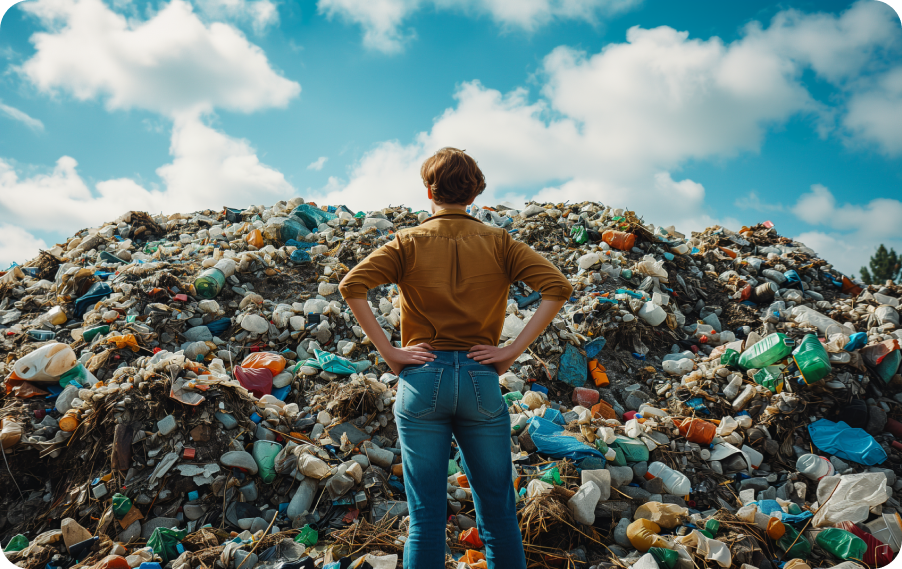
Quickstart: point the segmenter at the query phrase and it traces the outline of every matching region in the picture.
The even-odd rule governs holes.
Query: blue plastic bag
[[[586,354],[587,358],[591,359],[596,357],[604,347],[606,344],[606,339],[602,337],[591,341],[585,347]]]
[[[317,359],[307,359],[302,365],[313,367],[319,369],[340,375],[349,375],[356,372],[358,373],[367,369],[372,363],[368,360],[361,360],[357,362],[353,362],[339,355],[315,349],[314,352]]]
[[[866,345],[868,340],[867,333],[863,332],[858,332],[850,335],[850,340],[843,348],[844,351],[850,352],[861,348]]]
[[[110,296],[113,292],[110,286],[101,282],[97,282],[82,296],[75,301],[75,315],[79,318],[83,316],[85,312],[98,302]]]
[[[581,387],[585,384],[587,377],[587,358],[580,351],[571,344],[567,344],[566,349],[560,359],[560,368],[557,377],[557,379],[575,387]]]
[[[578,463],[582,460],[591,457],[604,461],[604,456],[600,451],[581,442],[577,439],[563,434],[564,428],[540,417],[533,417],[529,420],[528,432],[539,453],[554,458],[568,458]]]
[[[821,419],[808,425],[808,430],[813,444],[821,450],[827,453],[832,454],[842,459],[869,466],[873,466],[882,463],[888,459],[886,453],[873,437],[862,429],[852,428],[844,422],[833,422],[826,419]]]

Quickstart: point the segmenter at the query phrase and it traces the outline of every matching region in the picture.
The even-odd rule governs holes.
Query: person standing
[[[466,209],[486,187],[485,178],[474,159],[459,149],[444,147],[425,161],[420,170],[433,215],[418,226],[398,231],[395,237],[355,266],[342,280],[338,288],[363,329],[392,371],[400,376],[394,410],[401,449],[403,474],[411,521],[403,558],[404,569],[444,569],[447,472],[453,434],[463,456],[463,467],[473,493],[479,536],[486,546],[488,568],[525,569],[525,557],[516,515],[516,496],[512,480],[510,421],[498,379],[543,331],[572,294],[572,285],[553,264],[522,242],[515,241],[505,229],[489,226],[469,215]],[[542,293],[542,303],[516,339],[506,347],[498,347],[511,283],[521,281]],[[393,282],[399,287],[401,348],[393,346],[384,334],[367,301],[368,289]]]

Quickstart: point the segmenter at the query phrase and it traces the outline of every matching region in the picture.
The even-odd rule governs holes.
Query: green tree
[[[902,258],[892,249],[887,250],[885,246],[881,244],[875,253],[870,259],[869,263],[870,271],[865,267],[861,267],[861,276],[863,281],[867,284],[881,284],[888,280],[892,280],[896,282],[900,281],[900,262],[902,262]]]

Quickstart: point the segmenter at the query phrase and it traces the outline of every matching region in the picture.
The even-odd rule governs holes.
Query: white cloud
[[[45,130],[42,121],[41,121],[32,117],[20,110],[2,103],[0,100],[0,113],[8,117],[9,118],[20,122],[32,130],[37,132]]]
[[[844,119],[844,126],[862,141],[874,143],[888,156],[899,156],[902,152],[902,66],[881,76],[873,88],[853,94],[848,103],[848,113]]]
[[[853,231],[873,240],[886,239],[902,239],[902,201],[886,198],[874,199],[864,205],[843,204],[838,206],[835,198],[828,188],[816,183],[811,187],[811,191],[801,196],[792,210],[797,217],[812,225],[823,225],[835,230],[844,231]]]
[[[799,235],[796,239],[817,251],[820,256],[834,264],[841,270],[857,277],[860,267],[866,262],[881,243],[902,252],[902,245],[902,204],[899,200],[884,198],[874,199],[863,205],[839,204],[830,190],[822,185],[816,184],[811,186],[811,191],[801,195],[791,211],[801,220],[811,225],[825,227],[828,231],[814,230]]]
[[[293,189],[281,173],[261,163],[248,141],[231,138],[205,125],[197,119],[176,120],[170,150],[174,161],[157,169],[157,173],[165,183],[165,189],[147,189],[127,177],[97,182],[92,189],[78,173],[76,160],[67,156],[61,157],[50,172],[22,178],[11,163],[0,159],[0,223],[15,223],[29,229],[38,229],[66,235],[81,228],[109,221],[130,210],[171,213],[193,211],[226,205],[239,207],[259,203],[271,203],[294,193]],[[41,204],[38,211],[34,204]]]
[[[309,164],[306,168],[309,170],[321,171],[325,164],[329,157],[321,156],[315,161]]]
[[[631,27],[625,43],[611,43],[594,56],[562,46],[546,56],[539,77],[544,81],[539,100],[531,101],[525,88],[503,94],[477,82],[463,83],[455,94],[456,104],[436,119],[430,132],[421,132],[410,145],[391,140],[375,147],[356,164],[345,187],[333,183],[323,190],[326,200],[341,201],[355,207],[373,207],[385,201],[415,203],[423,201],[418,165],[435,149],[448,145],[465,149],[478,160],[489,185],[482,203],[491,203],[507,193],[539,190],[537,197],[550,200],[599,200],[610,205],[631,207],[656,223],[676,223],[685,230],[698,229],[713,219],[705,201],[705,188],[691,179],[674,180],[672,173],[688,160],[735,156],[741,152],[757,152],[768,129],[799,114],[812,115],[821,108],[798,81],[799,69],[761,43],[751,46],[743,39],[726,45],[717,37],[706,40],[690,39],[688,34],[665,26],[649,30]]]
[[[556,19],[577,19],[594,23],[599,17],[625,11],[641,3],[641,0],[318,0],[318,12],[330,18],[336,17],[361,26],[364,33],[363,42],[366,47],[388,53],[400,51],[406,42],[417,36],[413,30],[401,30],[404,21],[415,12],[428,8],[466,13],[476,16],[488,16],[505,28],[516,28],[531,31]]]
[[[800,234],[792,238],[816,251],[820,257],[834,265],[837,269],[853,279],[860,279],[860,268],[867,267],[870,258],[876,250],[879,244],[884,244],[888,249],[892,248],[897,251],[902,251],[902,239],[895,239],[875,240],[869,236],[856,233],[824,232],[815,230]]]
[[[255,33],[260,34],[266,31],[269,27],[277,25],[279,21],[279,16],[276,4],[269,0],[195,0],[195,3],[203,14],[209,18],[232,21],[250,24]]]
[[[0,222],[61,235],[114,219],[130,209],[156,212],[191,211],[224,205],[242,206],[273,202],[295,192],[282,173],[262,163],[249,142],[231,137],[205,124],[201,117],[219,108],[247,112],[286,104],[299,93],[300,85],[279,75],[271,67],[263,51],[230,25],[217,23],[206,26],[183,0],[173,0],[145,21],[123,18],[98,0],[38,0],[24,6],[50,29],[31,36],[37,51],[19,70],[43,92],[65,91],[80,99],[104,98],[109,109],[141,108],[161,114],[166,127],[156,119],[144,119],[145,128],[158,132],[172,125],[170,152],[173,161],[156,169],[163,186],[141,184],[130,178],[111,179],[89,184],[78,172],[76,159],[63,155],[52,169],[36,174],[24,174],[11,161],[0,158]]]
[[[114,12],[100,0],[38,0],[24,4],[22,8],[36,16],[52,31],[35,33],[31,39],[37,52],[21,66],[21,72],[40,90],[47,93],[65,91],[82,100],[103,97],[109,109],[141,108],[169,116],[209,112],[216,108],[245,112],[271,107],[283,107],[300,92],[300,86],[272,69],[263,51],[232,26],[223,23],[203,24],[186,1],[172,0],[146,21],[129,20]]]
[[[885,69],[873,61],[898,34],[887,21],[886,8],[858,2],[840,15],[780,12],[767,27],[749,25],[738,40],[726,44],[718,37],[702,40],[665,26],[652,29],[630,28],[624,43],[609,43],[599,53],[588,54],[562,45],[547,56],[538,75],[541,96],[533,100],[522,87],[503,94],[476,81],[461,84],[455,94],[456,104],[436,118],[431,130],[419,133],[410,144],[390,140],[375,146],[351,169],[347,183],[333,178],[320,192],[326,202],[342,202],[356,208],[376,207],[387,202],[417,205],[426,201],[418,170],[423,159],[442,146],[462,147],[478,160],[489,185],[478,203],[498,203],[505,195],[529,193],[542,200],[555,201],[593,199],[616,207],[629,206],[656,223],[676,223],[678,230],[691,231],[712,223],[740,225],[735,219],[716,219],[707,205],[705,188],[695,181],[674,176],[687,161],[731,157],[744,152],[758,152],[767,132],[794,117],[809,118],[822,136],[834,110],[813,98],[803,82],[803,74],[812,71],[826,82],[856,82],[863,73]],[[753,193],[736,201],[741,207],[770,211],[783,210],[782,204],[765,204]]]
[[[14,262],[21,264],[37,255],[40,249],[48,249],[47,244],[42,240],[32,235],[20,227],[17,226],[0,223],[0,269],[4,269],[9,266]]]

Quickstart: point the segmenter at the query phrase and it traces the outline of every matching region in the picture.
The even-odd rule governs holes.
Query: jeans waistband
[[[468,357],[468,351],[437,350],[430,352],[435,355],[435,359],[432,363],[447,365],[457,365],[461,366],[470,365],[483,365],[478,362]]]

